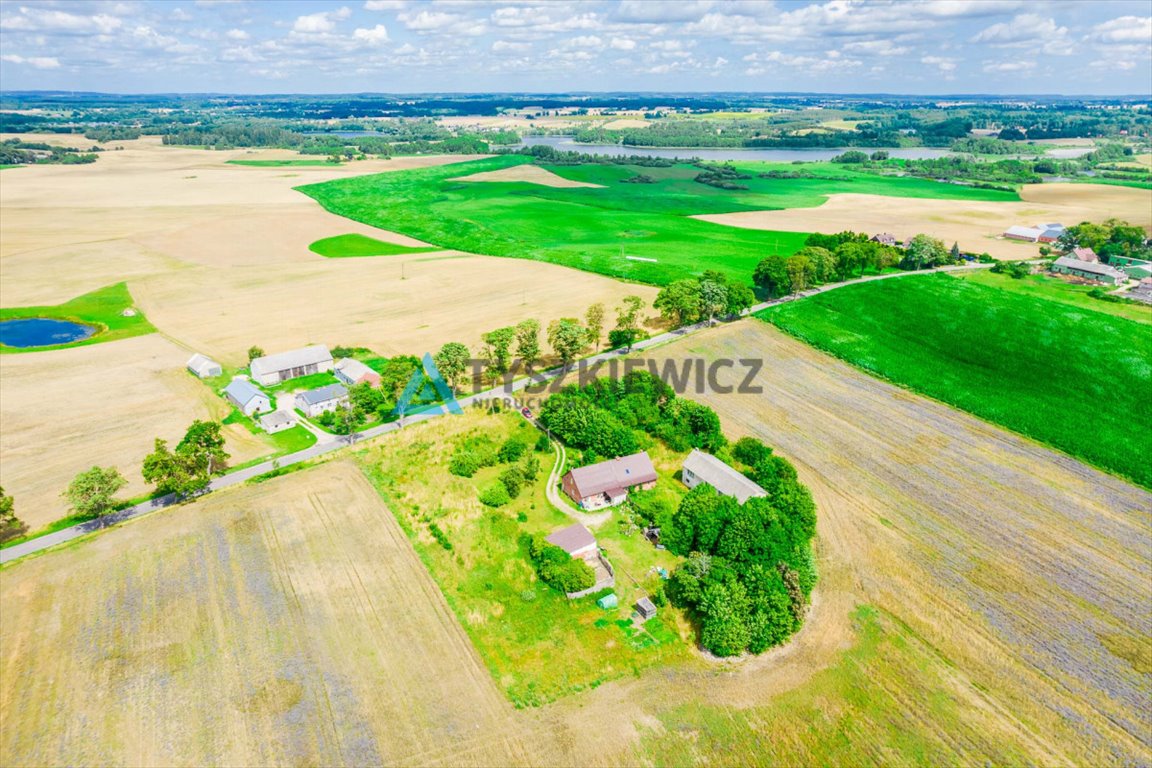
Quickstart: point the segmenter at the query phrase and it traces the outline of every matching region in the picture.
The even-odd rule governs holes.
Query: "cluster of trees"
[[[998,261],[991,267],[990,271],[999,274],[1006,274],[1015,279],[1022,279],[1031,274],[1032,267],[1026,262],[1020,261],[1014,262],[1002,261]]]
[[[726,275],[717,271],[707,270],[698,278],[688,278],[672,282],[660,290],[653,306],[660,312],[662,317],[676,327],[703,320],[712,321],[719,316],[737,315],[755,304],[755,294],[750,286],[729,281]]]
[[[1022,145],[1017,142],[1000,138],[978,137],[969,137],[955,140],[949,147],[953,152],[984,155],[1007,155],[1030,154],[1042,154],[1043,150],[1031,145]]]
[[[520,148],[513,153],[533,158],[536,164],[549,165],[583,165],[587,164],[606,165],[625,165],[647,167],[670,167],[676,163],[675,159],[638,155],[629,156],[588,154],[572,151],[561,150],[548,145],[534,145]]]
[[[19,139],[0,140],[0,165],[53,164],[88,164],[96,161],[100,150],[97,146],[87,153],[77,148],[56,146],[41,142],[26,142]]]
[[[538,533],[527,537],[527,546],[530,559],[541,581],[563,593],[577,592],[592,587],[595,583],[595,572],[583,559],[570,557],[563,549],[546,541],[545,534]]]
[[[809,595],[817,579],[810,550],[816,524],[815,506],[807,488],[800,483],[791,464],[755,438],[741,438],[730,451],[751,478],[767,491],[767,497],[749,499],[743,505],[705,485],[697,486],[684,497],[676,511],[661,529],[661,541],[674,553],[688,558],[673,573],[667,588],[673,604],[688,609],[699,625],[701,645],[718,656],[758,653],[783,642],[801,625]]]
[[[831,162],[839,164],[851,164],[856,165],[865,164],[871,162],[882,162],[889,159],[889,154],[887,151],[879,150],[870,154],[857,150],[850,150],[832,158]]]
[[[501,507],[518,497],[523,489],[538,478],[541,466],[540,460],[530,448],[528,442],[521,437],[514,435],[497,447],[486,434],[469,435],[456,446],[449,463],[449,472],[457,476],[471,478],[482,468],[505,464],[509,465],[498,475],[495,481],[482,490],[479,498],[482,503],[491,507]],[[542,434],[534,447],[536,452],[548,450],[548,440]]]
[[[194,496],[206,490],[213,475],[222,475],[227,468],[228,454],[225,450],[221,424],[217,422],[196,420],[192,424],[174,450],[169,449],[167,441],[157,438],[154,444],[154,451],[145,457],[142,468],[142,474],[145,481],[155,486],[157,494],[173,493],[182,498]]]
[[[1067,228],[1058,241],[1058,247],[1066,252],[1078,247],[1089,247],[1106,261],[1117,256],[1152,260],[1152,247],[1148,243],[1146,234],[1142,228],[1117,219],[1110,219],[1101,224],[1085,222]]]
[[[19,519],[15,513],[13,497],[7,493],[0,486],[0,545],[26,534],[29,527]]]
[[[582,460],[584,464],[634,453],[644,448],[640,435],[660,439],[673,450],[684,451],[694,447],[714,453],[726,444],[717,414],[707,406],[677,396],[671,386],[647,371],[633,371],[618,379],[600,378],[584,386],[570,385],[548,398],[541,409],[540,422],[565,444],[583,452]]]
[[[714,164],[696,163],[697,167],[702,168],[701,172],[695,176],[694,181],[721,189],[734,191],[747,190],[748,186],[736,183],[740,180],[746,180],[753,177],[740,171],[730,164]]]

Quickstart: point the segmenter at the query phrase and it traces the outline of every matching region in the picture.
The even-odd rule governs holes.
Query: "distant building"
[[[693,488],[702,483],[712,486],[718,493],[735,498],[741,505],[750,498],[767,496],[766,491],[732,467],[708,453],[693,449],[683,463],[682,472],[682,481],[688,488]]]
[[[871,239],[871,241],[887,246],[895,246],[897,241],[893,234],[885,232],[874,235]]]
[[[281,410],[277,410],[260,417],[259,421],[260,425],[266,433],[273,434],[291,428],[296,424],[296,419],[292,414]]]
[[[378,387],[381,382],[381,376],[362,362],[351,358],[342,358],[335,363],[334,373],[339,380],[350,387],[358,384],[367,382],[374,387]]]
[[[1140,280],[1138,285],[1134,287],[1124,295],[1128,298],[1150,304],[1152,304],[1152,277],[1146,278]]]
[[[331,371],[334,365],[332,356],[327,347],[323,345],[314,345],[308,347],[254,359],[250,362],[249,369],[253,378],[262,385],[272,386],[291,379],[326,371]]]
[[[1010,226],[1002,235],[1006,239],[1029,242],[1037,242],[1045,230],[1034,227],[1018,226]]]
[[[248,380],[243,378],[234,378],[224,390],[224,396],[246,415],[251,416],[271,410],[271,402],[269,397]]]
[[[1076,259],[1086,262],[1099,262],[1099,258],[1092,248],[1086,247],[1079,247],[1072,250],[1069,255]]]
[[[220,364],[200,353],[195,353],[188,361],[186,365],[188,370],[200,378],[208,378],[222,375],[222,368]]]
[[[1052,263],[1051,272],[1058,274],[1065,274],[1090,280],[1094,280],[1105,284],[1118,285],[1123,283],[1128,279],[1125,273],[1113,267],[1099,263],[1082,261],[1068,256],[1062,256]]]
[[[296,406],[308,417],[315,417],[326,411],[334,411],[337,407],[348,403],[348,389],[341,384],[333,384],[303,392],[296,396]]]
[[[1041,243],[1052,243],[1057,242],[1064,232],[1064,228],[1060,224],[1053,227],[1044,228],[1038,238],[1037,241]]]
[[[596,509],[621,503],[626,499],[628,491],[634,488],[649,489],[655,485],[657,474],[646,452],[642,452],[618,458],[571,470],[562,478],[562,487],[566,494],[584,509]]]

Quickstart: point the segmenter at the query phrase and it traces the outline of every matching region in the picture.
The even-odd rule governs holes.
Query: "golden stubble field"
[[[658,358],[765,357],[761,394],[690,394],[718,409],[728,435],[758,434],[792,460],[819,503],[818,566],[821,576],[807,624],[788,646],[747,662],[659,668],[533,710],[513,711],[503,700],[392,517],[352,465],[336,462],[152,516],[87,542],[0,570],[0,726],[0,762],[7,764],[225,762],[239,765],[320,763],[622,765],[651,764],[1002,764],[1083,765],[1139,764],[1149,762],[1149,494],[947,407],[890,387],[750,319],[663,347]]]
[[[1083,222],[1119,218],[1152,231],[1152,190],[1094,184],[1053,183],[1024,186],[1021,191],[1022,202],[992,202],[901,198],[862,194],[833,194],[819,207],[704,215],[695,218],[743,228],[806,232],[850,229],[865,232],[890,232],[901,239],[925,232],[974,253],[986,252],[999,259],[1037,258],[1037,244],[1004,240],[999,237],[1009,226],[1056,222],[1069,226]]]

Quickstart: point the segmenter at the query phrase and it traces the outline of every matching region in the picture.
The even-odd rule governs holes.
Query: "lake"
[[[25,318],[0,321],[0,344],[11,347],[28,348],[64,344],[87,339],[96,333],[97,327],[68,321],[43,318]]]
[[[569,136],[524,136],[523,146],[548,145],[564,151],[573,151],[585,154],[616,155],[638,155],[668,158],[698,158],[711,161],[761,161],[765,162],[826,161],[852,148],[812,149],[731,149],[709,148],[648,148],[602,144],[578,144]],[[855,148],[868,153],[880,150],[887,151],[892,158],[909,159],[926,159],[943,157],[952,154],[949,150],[928,148]]]

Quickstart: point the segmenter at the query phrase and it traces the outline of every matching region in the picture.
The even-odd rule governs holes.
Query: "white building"
[[[295,417],[290,413],[281,410],[277,410],[260,417],[259,422],[261,427],[269,434],[273,434],[293,427],[296,423]]]
[[[297,394],[296,406],[308,417],[315,417],[326,411],[334,411],[337,407],[348,403],[348,389],[341,384],[333,384],[307,391]]]
[[[732,467],[712,455],[693,449],[684,462],[682,469],[682,481],[688,488],[693,488],[702,483],[712,486],[721,494],[735,498],[741,505],[750,498],[767,496],[766,491]]]
[[[251,416],[271,410],[271,402],[269,397],[262,392],[248,380],[243,378],[235,378],[224,390],[224,396],[246,415]]]
[[[272,386],[291,379],[326,371],[332,371],[334,366],[333,356],[325,345],[314,345],[308,347],[254,359],[249,366],[252,377],[262,385]]]
[[[222,374],[222,368],[220,364],[200,353],[195,353],[188,361],[186,365],[188,370],[200,378],[208,378],[218,376]]]

